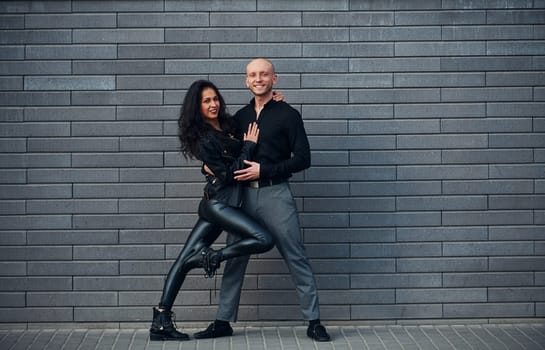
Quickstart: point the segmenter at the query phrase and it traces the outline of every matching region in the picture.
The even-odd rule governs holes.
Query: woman
[[[208,81],[200,80],[193,83],[186,94],[178,124],[182,152],[186,158],[195,158],[203,162],[203,172],[207,181],[204,191],[204,197],[201,201],[198,210],[199,218],[180,254],[168,273],[159,305],[153,308],[153,320],[150,330],[150,340],[189,340],[189,335],[177,331],[173,323],[171,307],[188,272],[195,267],[203,267],[207,276],[212,277],[222,261],[234,257],[266,252],[273,247],[272,237],[263,227],[238,209],[241,204],[241,183],[234,180],[233,172],[244,167],[243,161],[250,158],[258,140],[259,130],[255,123],[249,126],[241,141],[232,119],[228,118],[225,103],[216,86]],[[224,229],[239,236],[239,240],[219,250],[209,248]],[[211,175],[205,172],[205,168],[210,170]]]

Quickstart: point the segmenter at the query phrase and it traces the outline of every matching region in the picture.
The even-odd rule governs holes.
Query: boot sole
[[[150,334],[150,341],[185,341],[190,340],[190,337],[189,336],[185,337],[177,338],[166,336],[167,335]]]

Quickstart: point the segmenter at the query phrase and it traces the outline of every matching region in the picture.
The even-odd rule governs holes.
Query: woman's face
[[[210,88],[204,88],[201,94],[201,113],[206,123],[216,124],[219,121],[217,120],[220,107],[220,101],[218,96],[214,89]]]

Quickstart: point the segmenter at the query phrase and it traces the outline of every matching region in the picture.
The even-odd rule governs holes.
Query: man
[[[330,337],[324,326],[320,324],[318,296],[314,276],[303,246],[296,205],[287,180],[294,173],[304,170],[310,166],[310,148],[300,113],[284,102],[273,101],[273,85],[278,81],[273,64],[268,60],[259,58],[250,61],[246,68],[246,84],[254,96],[250,103],[236,113],[235,117],[243,130],[249,123],[257,121],[260,131],[259,142],[252,161],[246,161],[247,168],[235,172],[235,180],[246,182],[243,210],[263,224],[272,234],[276,245],[287,265],[297,290],[304,318],[309,321],[307,335],[317,341],[329,341]],[[229,322],[236,322],[244,274],[250,256],[245,256],[228,260],[225,267],[216,319],[207,329],[193,335],[198,339],[232,336],[233,332]],[[232,235],[228,235],[228,242],[237,238]]]

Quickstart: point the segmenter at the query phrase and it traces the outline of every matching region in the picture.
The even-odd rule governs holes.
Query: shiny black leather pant
[[[265,252],[271,249],[274,245],[272,237],[267,230],[238,208],[232,207],[213,199],[209,200],[204,199],[200,201],[198,212],[199,218],[177,259],[172,266],[166,278],[160,303],[160,307],[170,310],[188,272],[199,265],[201,258],[200,252],[207,248],[216,240],[223,230],[236,235],[239,239],[221,249],[222,261],[235,257]]]

